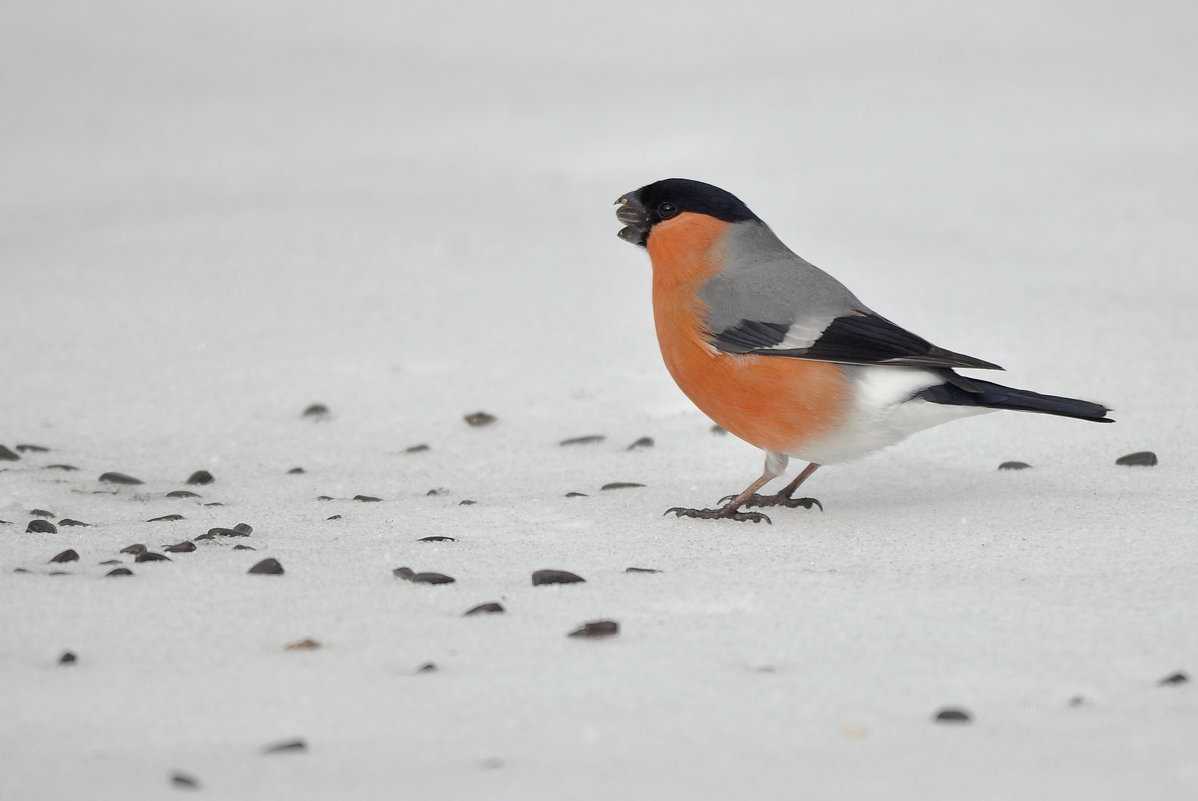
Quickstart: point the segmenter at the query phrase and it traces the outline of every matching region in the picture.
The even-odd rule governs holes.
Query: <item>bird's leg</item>
[[[793,497],[796,491],[821,465],[812,462],[790,483],[775,495],[763,496],[755,494],[743,500],[744,505],[750,507],[783,506],[794,508],[800,507],[810,509],[817,505],[822,510],[822,504],[816,499],[808,497],[798,498]]]
[[[673,513],[680,517],[689,517],[703,519],[728,519],[752,522],[772,522],[767,515],[756,512],[740,512],[739,508],[748,500],[756,496],[756,491],[785,471],[789,458],[783,454],[767,451],[764,473],[740,494],[733,497],[717,509],[699,509],[676,507],[667,510],[665,514]]]

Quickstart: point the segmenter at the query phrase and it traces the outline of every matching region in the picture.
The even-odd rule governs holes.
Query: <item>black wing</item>
[[[713,343],[718,349],[733,353],[748,353],[852,364],[905,366],[935,368],[958,368],[1004,369],[996,364],[940,348],[881,317],[871,313],[854,313],[834,318],[816,339],[804,347],[793,347],[785,341],[792,326],[788,324],[746,320],[714,334]]]

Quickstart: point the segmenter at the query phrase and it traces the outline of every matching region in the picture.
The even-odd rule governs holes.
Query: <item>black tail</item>
[[[950,405],[971,406],[1020,411],[1044,413],[1106,423],[1115,422],[1106,416],[1110,410],[1101,404],[1070,398],[1042,394],[1026,390],[1011,388],[985,381],[965,378],[954,374],[949,383],[933,386],[919,392],[914,396],[930,402]]]

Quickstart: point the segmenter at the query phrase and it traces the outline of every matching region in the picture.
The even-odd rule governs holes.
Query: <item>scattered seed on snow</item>
[[[132,544],[120,549],[120,553],[131,554],[139,554],[144,552],[147,550],[147,546],[143,544],[138,543],[136,544]]]
[[[416,541],[423,542],[456,542],[457,540],[453,537],[441,535],[432,535],[420,538]]]
[[[244,532],[234,529],[217,527],[215,528],[211,528],[207,533],[210,537],[244,537],[249,535]]]
[[[181,773],[174,773],[171,777],[171,781],[172,785],[180,788],[193,789],[198,789],[200,785],[199,781],[190,775]]]
[[[951,723],[962,724],[971,722],[971,716],[967,711],[957,708],[946,707],[939,710],[934,715],[933,720],[938,723]]]
[[[415,575],[415,571],[407,567],[398,567],[392,570],[393,576],[406,580],[410,580],[413,575]]]
[[[494,423],[498,420],[495,416],[483,411],[480,411],[465,415],[463,419],[471,426],[476,427],[489,425]]]
[[[284,568],[278,560],[273,558],[268,558],[258,562],[248,570],[248,574],[279,575],[285,574]]]
[[[7,461],[15,461],[21,458],[18,454],[10,449],[6,446],[0,444],[0,460]]]
[[[361,502],[381,502],[382,499],[377,497],[364,495],[354,495],[353,500]]]
[[[482,614],[505,613],[505,608],[499,602],[486,602],[475,606],[468,610],[463,616],[469,616]]]
[[[142,552],[137,554],[134,561],[138,563],[145,562],[172,561],[168,556],[147,550]]]
[[[631,443],[626,449],[628,451],[632,451],[634,450],[653,447],[655,443],[652,437],[644,436]]]
[[[123,567],[118,567],[108,572],[106,576],[110,577],[129,576],[135,575],[130,569]]]
[[[326,420],[330,415],[330,409],[325,405],[321,403],[315,403],[308,406],[303,412],[301,416],[307,418],[318,420]]]
[[[536,571],[532,574],[532,583],[534,586],[554,584],[564,584],[584,582],[586,580],[576,574],[567,571],[552,569],[544,569]]]
[[[458,502],[458,506],[466,506],[475,505],[477,502],[471,499],[463,499]]]
[[[413,575],[409,580],[414,583],[424,583],[437,585],[453,583],[456,581],[454,578],[444,574],[433,572],[421,572]]]
[[[48,561],[51,563],[65,563],[77,561],[80,559],[79,555],[74,549],[66,549],[53,557]]]
[[[118,559],[111,559],[100,562],[99,565],[104,566],[120,565],[124,563]]]
[[[165,497],[172,498],[195,498],[202,497],[197,493],[186,490],[175,490],[165,494]]]
[[[616,621],[608,620],[599,620],[585,623],[579,628],[569,633],[567,636],[578,638],[595,638],[612,636],[618,633],[619,629],[619,625]]]
[[[29,514],[37,517],[50,518],[54,518],[58,516],[54,513],[43,509],[33,509],[29,511]]]
[[[610,490],[630,488],[637,488],[647,486],[643,484],[634,482],[626,482],[618,481],[616,482],[610,482],[602,486],[600,490]]]
[[[61,518],[58,523],[58,527],[91,527],[91,524],[73,519],[69,518]]]
[[[1184,684],[1189,682],[1189,678],[1187,674],[1183,672],[1177,672],[1161,679],[1158,683],[1159,686],[1167,686]]]
[[[145,483],[139,479],[119,472],[105,472],[99,476],[98,480],[102,482],[113,483],[128,485],[139,485]]]
[[[80,469],[72,465],[66,464],[51,464],[49,465],[45,465],[43,469],[54,469],[64,471],[76,471]]]
[[[1128,454],[1118,458],[1115,464],[1125,466],[1154,466],[1158,464],[1158,457],[1153,451],[1141,451]]]
[[[70,651],[65,651],[60,656],[58,660],[58,665],[70,665],[77,662],[77,655]]]
[[[416,674],[423,673],[435,672],[438,670],[438,666],[432,662],[428,662],[420,666],[415,672]]]
[[[193,542],[185,540],[179,543],[165,547],[164,550],[169,553],[193,552],[198,548]]]
[[[202,505],[208,507],[222,507],[225,505],[221,502],[209,502]]]
[[[44,453],[49,452],[49,448],[43,446],[32,444],[19,444],[15,446],[17,451],[23,453],[31,452],[36,453]]]
[[[38,518],[29,521],[25,530],[28,533],[57,533],[58,529],[55,525],[47,520]]]
[[[605,441],[606,435],[586,435],[565,439],[560,441],[558,446],[566,446],[590,444],[596,444]]]
[[[145,522],[169,522],[183,520],[184,516],[180,514],[169,514],[149,519]]]
[[[335,499],[330,496],[325,495],[321,495],[316,498],[319,501],[330,501]]]
[[[339,514],[335,514],[326,518],[326,520],[338,520],[342,519],[342,515]]]
[[[185,482],[188,485],[207,485],[214,482],[214,477],[208,470],[199,470],[192,473]]]
[[[292,475],[304,474],[307,471],[302,467],[298,466],[292,468],[287,471],[287,474]]]
[[[564,497],[570,498],[577,497],[590,497],[585,493],[583,493],[574,491],[566,492]]]
[[[1023,470],[1028,469],[1032,466],[1027,463],[1019,461],[1005,461],[999,465],[997,469],[1001,471],[1010,470]]]
[[[285,646],[285,650],[293,651],[296,650],[316,650],[321,648],[322,646],[318,641],[310,638],[290,643]]]
[[[307,745],[305,741],[297,738],[297,739],[285,741],[266,746],[263,750],[263,754],[288,753],[295,753],[307,751]]]
[[[634,567],[629,567],[624,571],[627,573],[643,573],[654,574],[661,573],[661,570],[657,569]]]
[[[248,550],[253,551],[257,549],[254,547],[242,544],[238,544],[234,546],[233,550]]]
[[[428,497],[436,497],[443,496],[449,494],[449,490],[445,488],[434,488],[429,490],[424,494]]]
[[[723,427],[717,424],[713,424],[710,428],[710,433],[718,435],[724,435],[728,432]]]
[[[253,527],[246,523],[242,522],[237,524],[233,528],[233,530],[240,533],[244,535],[250,535],[253,531]]]
[[[424,443],[413,445],[405,448],[405,453],[417,453],[429,451],[431,449],[429,445]]]

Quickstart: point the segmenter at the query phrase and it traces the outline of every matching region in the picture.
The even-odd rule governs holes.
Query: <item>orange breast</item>
[[[728,354],[710,346],[704,320],[705,306],[697,294],[706,281],[721,270],[724,258],[721,242],[729,224],[704,215],[685,213],[654,226],[647,245],[653,265],[653,303],[658,340],[666,366],[679,387],[704,413],[735,435],[763,449],[794,454],[808,442],[820,439],[839,424],[849,403],[849,387],[842,371],[836,364],[770,356]]]

